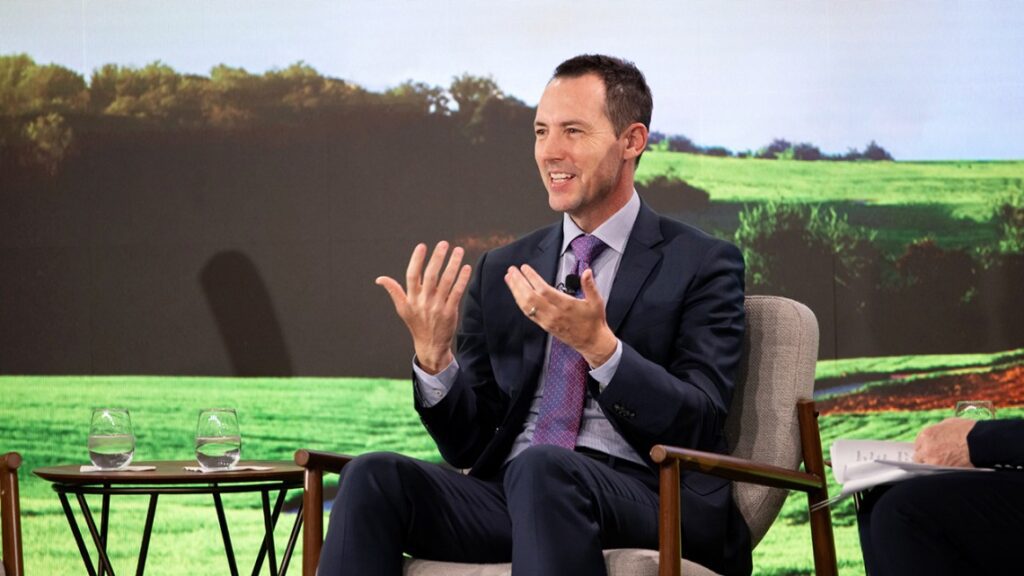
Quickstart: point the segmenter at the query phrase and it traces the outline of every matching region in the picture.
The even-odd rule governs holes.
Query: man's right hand
[[[406,290],[395,280],[386,276],[378,277],[375,282],[386,290],[391,298],[398,314],[406,324],[412,336],[417,362],[426,373],[435,374],[447,367],[452,361],[451,343],[458,323],[458,310],[460,301],[470,278],[471,266],[461,264],[465,251],[460,247],[454,248],[446,266],[444,266],[449,247],[447,241],[441,241],[436,246],[424,269],[427,249],[425,244],[418,244],[413,251],[406,272]]]

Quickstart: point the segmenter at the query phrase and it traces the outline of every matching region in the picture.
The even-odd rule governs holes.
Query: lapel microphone
[[[564,285],[559,285],[558,287],[564,294],[575,295],[581,290],[581,279],[579,275],[575,274],[568,274],[565,279]]]

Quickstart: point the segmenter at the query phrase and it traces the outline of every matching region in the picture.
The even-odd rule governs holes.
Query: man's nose
[[[538,142],[538,150],[540,158],[544,160],[559,160],[565,157],[565,150],[564,141],[558,134],[550,134]]]

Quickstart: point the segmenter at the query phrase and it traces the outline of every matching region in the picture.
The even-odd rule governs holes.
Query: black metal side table
[[[114,575],[106,548],[110,495],[149,495],[149,502],[138,560],[136,574],[143,575],[158,498],[161,494],[211,494],[214,502],[232,576],[238,576],[238,571],[220,494],[256,492],[261,494],[265,528],[265,536],[251,573],[256,576],[262,568],[264,558],[268,557],[272,576],[285,574],[301,528],[302,518],[301,504],[279,567],[276,560],[274,541],[274,530],[288,491],[303,487],[303,468],[286,461],[241,461],[238,466],[270,466],[271,470],[238,470],[210,473],[187,472],[184,466],[195,466],[195,461],[156,461],[152,462],[134,462],[133,465],[156,466],[152,471],[81,472],[79,464],[34,469],[34,474],[52,483],[59,498],[89,575],[97,576],[97,568],[93,563],[67,495],[75,495],[98,554],[98,574]],[[98,529],[86,499],[87,494],[102,495],[102,509]],[[273,490],[279,494],[271,510],[270,494]]]

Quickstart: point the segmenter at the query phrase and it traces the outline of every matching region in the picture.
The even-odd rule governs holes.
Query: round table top
[[[133,471],[129,470],[113,471],[81,472],[81,464],[37,468],[32,471],[37,476],[54,483],[79,485],[98,484],[165,484],[208,484],[239,483],[269,481],[289,481],[302,482],[304,469],[290,461],[243,460],[238,463],[236,467],[253,466],[270,466],[271,470],[233,470],[203,473],[185,470],[185,467],[197,467],[195,460],[179,460],[177,461],[164,461],[132,462],[130,466],[155,466],[155,470],[145,471]]]

